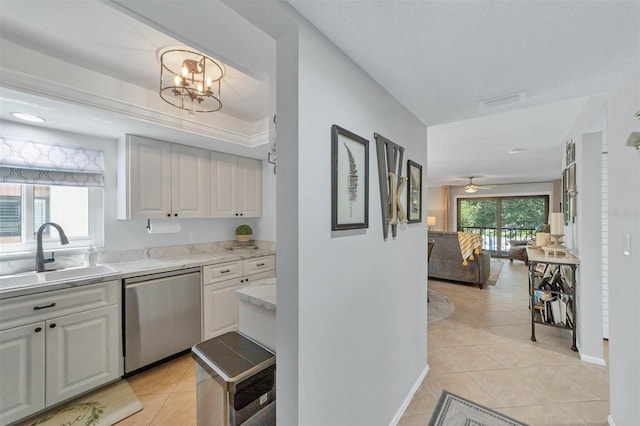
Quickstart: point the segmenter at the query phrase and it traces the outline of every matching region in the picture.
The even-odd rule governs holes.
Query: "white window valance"
[[[104,186],[104,151],[77,146],[68,146],[57,144],[50,144],[0,136],[0,182],[7,183],[76,186],[99,187]]]

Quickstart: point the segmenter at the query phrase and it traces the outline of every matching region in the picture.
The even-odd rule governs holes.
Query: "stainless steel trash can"
[[[250,426],[260,425],[265,426],[275,425],[275,377],[276,361],[275,354],[237,332],[230,332],[197,344],[192,347],[192,356],[196,362],[197,400],[197,426],[235,426],[239,425]]]

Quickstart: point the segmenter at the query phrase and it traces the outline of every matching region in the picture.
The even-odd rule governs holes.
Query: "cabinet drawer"
[[[248,285],[252,285],[255,282],[266,279],[275,277],[275,270],[271,270],[273,271],[269,271],[251,275],[245,277],[241,284],[244,286]]]
[[[120,297],[120,282],[115,280],[106,282],[59,290],[7,299],[0,300],[0,329],[5,329],[60,316],[102,307],[119,303]]]
[[[234,287],[238,287],[244,283],[244,278],[233,278],[235,279],[221,281],[213,283],[205,284],[203,287],[204,291],[211,291],[220,289],[232,286]]]
[[[275,256],[271,255],[257,258],[244,260],[244,275],[249,275],[263,272],[273,270],[275,269]]]
[[[218,282],[240,277],[243,275],[242,263],[238,260],[233,262],[228,262],[214,265],[204,266],[202,276],[203,284],[205,285]]]

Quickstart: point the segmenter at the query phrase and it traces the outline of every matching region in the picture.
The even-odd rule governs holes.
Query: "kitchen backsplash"
[[[186,257],[218,252],[228,252],[242,244],[234,240],[227,241],[155,247],[131,250],[117,251],[101,251],[97,248],[98,256],[98,263],[114,264],[139,260]],[[0,262],[0,275],[7,275],[35,271],[35,254],[28,258],[5,261]],[[47,264],[47,269],[61,269],[85,265],[85,257],[82,253],[72,255],[56,254],[56,261],[52,264]],[[252,241],[248,243],[262,250],[276,250],[276,241]],[[45,257],[50,256],[49,252],[45,251]]]

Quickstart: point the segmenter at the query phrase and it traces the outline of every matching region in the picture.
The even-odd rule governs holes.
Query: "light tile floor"
[[[187,354],[154,368],[133,376],[127,380],[144,406],[143,410],[118,423],[119,426],[185,426],[196,425],[196,393],[195,368],[193,359]]]
[[[455,312],[449,318],[428,324],[428,353],[429,373],[414,397],[401,420],[399,425],[427,425],[443,388],[529,424],[605,424],[609,409],[608,368],[580,361],[578,354],[570,350],[571,338],[570,332],[540,325],[536,329],[537,342],[530,342],[530,318],[528,308],[526,267],[518,260],[512,264],[506,261],[496,286],[486,286],[481,290],[473,286],[434,281],[429,282],[430,288],[448,296],[455,305]],[[196,424],[195,367],[190,355],[186,355],[130,378],[129,382],[144,405],[144,410],[118,423],[119,426],[146,425],[187,426]],[[605,360],[608,349],[605,343]]]
[[[455,312],[446,319],[428,324],[428,354],[429,372],[400,421],[399,425],[427,425],[443,389],[471,400],[529,424],[587,424],[606,425],[609,412],[609,395],[608,368],[580,361],[578,354],[570,350],[571,334],[567,331],[541,325],[536,327],[537,342],[530,342],[530,314],[528,308],[527,270],[523,263],[505,261],[496,286],[486,286],[481,290],[473,286],[429,280],[430,288],[448,296],[455,305]],[[608,347],[605,341],[604,351],[607,362]]]

